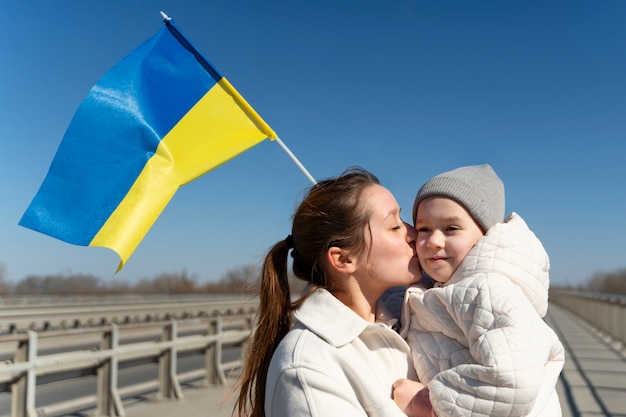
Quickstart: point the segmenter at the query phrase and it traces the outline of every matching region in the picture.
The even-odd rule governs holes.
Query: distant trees
[[[136,292],[144,294],[189,294],[197,292],[199,290],[196,277],[190,277],[184,269],[181,273],[162,273],[151,279],[143,279],[135,285],[132,292]]]
[[[6,274],[6,269],[5,265],[1,262],[0,263],[0,296],[4,296],[9,293],[9,288],[7,284],[6,283],[6,277],[5,272]]]
[[[58,274],[44,276],[32,275],[28,276],[16,284],[10,292],[16,295],[63,295],[67,294],[80,295],[96,294],[100,292],[101,286],[98,278],[92,275],[76,274],[67,276]]]
[[[615,294],[621,294],[626,295],[626,268],[625,268],[612,272],[598,272],[594,274],[587,285],[588,289],[595,292],[599,292]]]
[[[0,297],[33,295],[40,296],[134,294],[211,294],[245,293],[258,294],[261,269],[259,265],[251,264],[237,267],[228,271],[217,281],[199,282],[198,277],[189,274],[184,270],[180,272],[164,272],[152,278],[144,278],[134,283],[119,280],[114,277],[104,280],[89,274],[65,274],[31,275],[16,283],[6,282],[6,266],[0,261]],[[626,267],[612,272],[597,272],[586,282],[575,287],[554,285],[552,289],[573,289],[597,292],[626,295]],[[305,282],[290,275],[289,279],[292,296],[298,295],[305,286]]]
[[[4,265],[0,262],[0,296],[24,296],[28,295],[45,296],[84,295],[135,294],[178,294],[213,293],[217,294],[236,293],[256,293],[260,268],[256,265],[250,265],[232,269],[216,282],[199,283],[196,276],[191,276],[184,270],[180,272],[168,272],[162,273],[152,278],[144,278],[135,283],[121,282],[114,277],[103,281],[99,278],[89,274],[65,274],[33,275],[28,276],[16,283],[6,283]]]
[[[261,270],[259,265],[245,265],[229,270],[217,283],[211,282],[205,284],[204,288],[205,292],[214,293],[233,292],[252,293],[257,293],[259,283]]]
[[[597,272],[585,283],[575,286],[577,287],[569,286],[554,286],[555,289],[570,289],[581,290],[604,293],[626,295],[626,267],[612,272]]]

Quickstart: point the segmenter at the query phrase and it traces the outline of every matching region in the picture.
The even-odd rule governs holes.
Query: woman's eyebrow
[[[384,216],[383,220],[385,220],[390,217],[400,213],[401,211],[401,209],[400,208],[396,208],[391,210]]]

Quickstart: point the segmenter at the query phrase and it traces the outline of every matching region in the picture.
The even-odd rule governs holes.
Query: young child
[[[542,319],[548,308],[549,259],[541,243],[518,214],[513,213],[503,222],[505,210],[504,185],[489,165],[463,167],[441,174],[426,182],[417,193],[413,210],[413,220],[418,233],[417,252],[421,267],[435,282],[435,287],[430,289],[411,287],[406,292],[403,309],[403,328],[401,333],[411,347],[414,364],[420,380],[427,387],[412,399],[414,407],[403,408],[410,400],[402,397],[412,382],[404,379],[394,384],[394,400],[404,409],[423,416],[424,395],[429,396],[433,411],[438,416],[562,416],[555,386],[564,363],[564,350],[556,334]]]

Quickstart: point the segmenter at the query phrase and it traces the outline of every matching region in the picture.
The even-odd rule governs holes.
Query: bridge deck
[[[621,353],[614,345],[610,344],[569,312],[555,305],[551,305],[547,321],[557,332],[566,350],[566,362],[558,385],[559,395],[564,417],[611,416],[626,416],[626,357],[622,349]]]
[[[626,357],[610,344],[568,312],[557,305],[551,304],[546,320],[555,329],[566,349],[566,363],[557,387],[563,411],[563,417],[620,416],[626,417]],[[233,401],[232,397],[223,402],[229,391],[228,387],[207,387],[184,390],[185,399],[178,401],[156,402],[143,403],[126,406],[127,417],[151,417],[156,415],[164,417],[177,417],[183,415],[187,417],[226,417],[231,415]]]

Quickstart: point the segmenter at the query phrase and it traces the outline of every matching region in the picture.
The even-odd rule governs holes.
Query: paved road
[[[200,386],[184,387],[183,392],[184,398],[180,400],[169,400],[145,402],[141,402],[125,406],[126,417],[199,417],[231,417],[234,405],[234,398],[231,391],[233,384],[227,387],[217,386],[212,386],[206,387]]]
[[[626,356],[567,311],[555,305],[551,305],[546,320],[558,333],[566,349],[566,363],[557,387],[563,411],[563,417],[594,417],[603,416],[626,417]],[[230,417],[233,406],[233,398],[226,398],[230,387],[197,387],[184,390],[184,399],[178,401],[154,402],[146,402],[128,405],[126,409],[127,417],[151,417],[155,416],[166,417]]]

